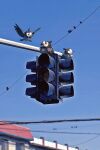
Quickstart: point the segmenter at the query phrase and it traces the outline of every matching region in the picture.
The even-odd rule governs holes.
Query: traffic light
[[[65,52],[59,59],[59,99],[61,99],[74,96],[74,89],[72,83],[73,85],[74,80],[74,76],[72,71],[74,68],[74,64],[73,62],[71,49],[65,49],[64,48]]]
[[[26,89],[26,95],[31,97],[44,104],[53,104],[58,103],[64,98],[70,97],[74,96],[74,90],[73,86],[74,78],[72,70],[74,69],[74,65],[72,57],[72,50],[70,49],[64,49],[64,54],[63,52],[62,56],[58,56],[58,54],[55,54],[51,46],[51,41],[49,42],[45,42],[45,41],[41,44],[43,44],[41,47],[41,54],[36,59],[36,61],[32,61],[28,62],[27,61],[26,68],[31,70],[32,73],[26,76],[26,82],[30,82],[32,86]]]
[[[42,54],[39,54],[41,55],[37,57],[36,61],[28,62],[27,61],[26,67],[27,69],[31,69],[31,70],[33,73],[26,76],[26,82],[30,82],[32,86],[32,87],[26,89],[26,95],[32,97],[30,98],[34,98],[38,101],[44,104],[48,104],[59,103],[58,94],[58,67],[59,69],[58,60],[58,55],[56,54],[54,54],[53,49],[51,45],[51,41],[43,41],[41,44],[40,50]]]
[[[57,73],[58,67],[57,63],[58,61],[58,55],[54,54],[53,54],[44,53],[40,55],[37,60],[37,78],[38,82],[37,83],[37,87],[38,91],[37,100],[43,103],[44,104],[48,104],[59,103],[59,100],[57,99],[58,93],[58,80],[57,75],[58,71]]]
[[[32,71],[33,73],[27,75],[26,78],[26,82],[30,82],[32,86],[32,87],[27,88],[25,94],[28,96],[36,98],[37,90],[37,74],[36,61],[29,61],[31,62],[27,62],[26,67],[27,69],[31,69],[31,73]]]

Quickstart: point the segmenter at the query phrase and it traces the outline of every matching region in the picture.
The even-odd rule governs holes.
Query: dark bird
[[[20,36],[24,39],[20,39],[20,41],[32,41],[32,38],[35,33],[41,29],[39,28],[38,28],[32,32],[30,29],[30,27],[27,31],[23,32],[23,31],[16,23],[14,27],[15,29],[15,30],[19,36]]]
[[[76,26],[73,26],[74,29],[76,29]]]
[[[70,33],[74,30],[70,29],[69,28],[68,33]]]
[[[84,22],[80,21],[80,25],[81,24]]]
[[[10,90],[9,89],[9,87],[6,87],[6,91]]]

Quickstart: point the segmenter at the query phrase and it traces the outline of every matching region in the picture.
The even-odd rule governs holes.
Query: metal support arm
[[[30,45],[17,42],[5,39],[1,38],[0,39],[0,44],[2,44],[15,47],[25,49],[31,51],[40,52],[41,54],[40,47],[38,47]],[[57,55],[62,56],[62,53],[55,51],[54,53],[59,54]]]

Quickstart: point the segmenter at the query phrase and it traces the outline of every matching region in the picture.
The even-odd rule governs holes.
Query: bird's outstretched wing
[[[40,27],[38,28],[32,32],[34,34],[41,29]]]
[[[19,36],[24,37],[25,35],[21,28],[20,28],[16,23],[14,27],[16,31],[19,35]]]

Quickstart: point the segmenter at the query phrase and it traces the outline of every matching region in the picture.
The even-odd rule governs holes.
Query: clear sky
[[[30,85],[25,82],[25,75],[26,70],[25,66],[27,61],[34,60],[39,53],[31,52],[26,50],[0,45],[0,120],[6,120],[29,121],[41,120],[62,119],[85,118],[91,118],[100,117],[100,9],[92,16],[78,28],[63,40],[53,47],[57,51],[63,51],[63,48],[72,48],[74,52],[74,60],[75,66],[74,73],[75,81],[74,86],[75,92],[75,96],[71,98],[66,99],[61,103],[54,105],[44,105],[40,103],[35,100],[30,98],[25,95],[25,89]],[[89,15],[94,9],[100,5],[100,0],[75,0],[33,0],[0,0],[0,37],[5,38],[11,40],[19,41],[20,37],[16,33],[13,26],[16,22],[20,26],[25,30],[29,27],[33,30],[37,28],[37,27],[41,27],[41,29],[34,37],[32,43],[28,42],[24,43],[29,44],[36,46],[40,46],[41,41],[46,40],[51,40],[54,42],[67,33],[67,30],[72,28],[75,25],[79,24],[79,22]],[[33,132],[33,135],[36,137],[44,136],[48,140],[57,140],[59,143],[72,145],[79,146],[81,150],[98,150],[100,146],[100,136],[92,135],[80,135],[58,134],[49,134],[37,133]],[[50,131],[55,129],[57,131],[84,132],[93,132],[100,133],[100,123],[96,122],[92,123],[91,122],[87,123],[68,123],[45,125],[28,125],[32,130],[36,130],[41,129]],[[3,93],[7,87],[11,87],[8,92]]]

